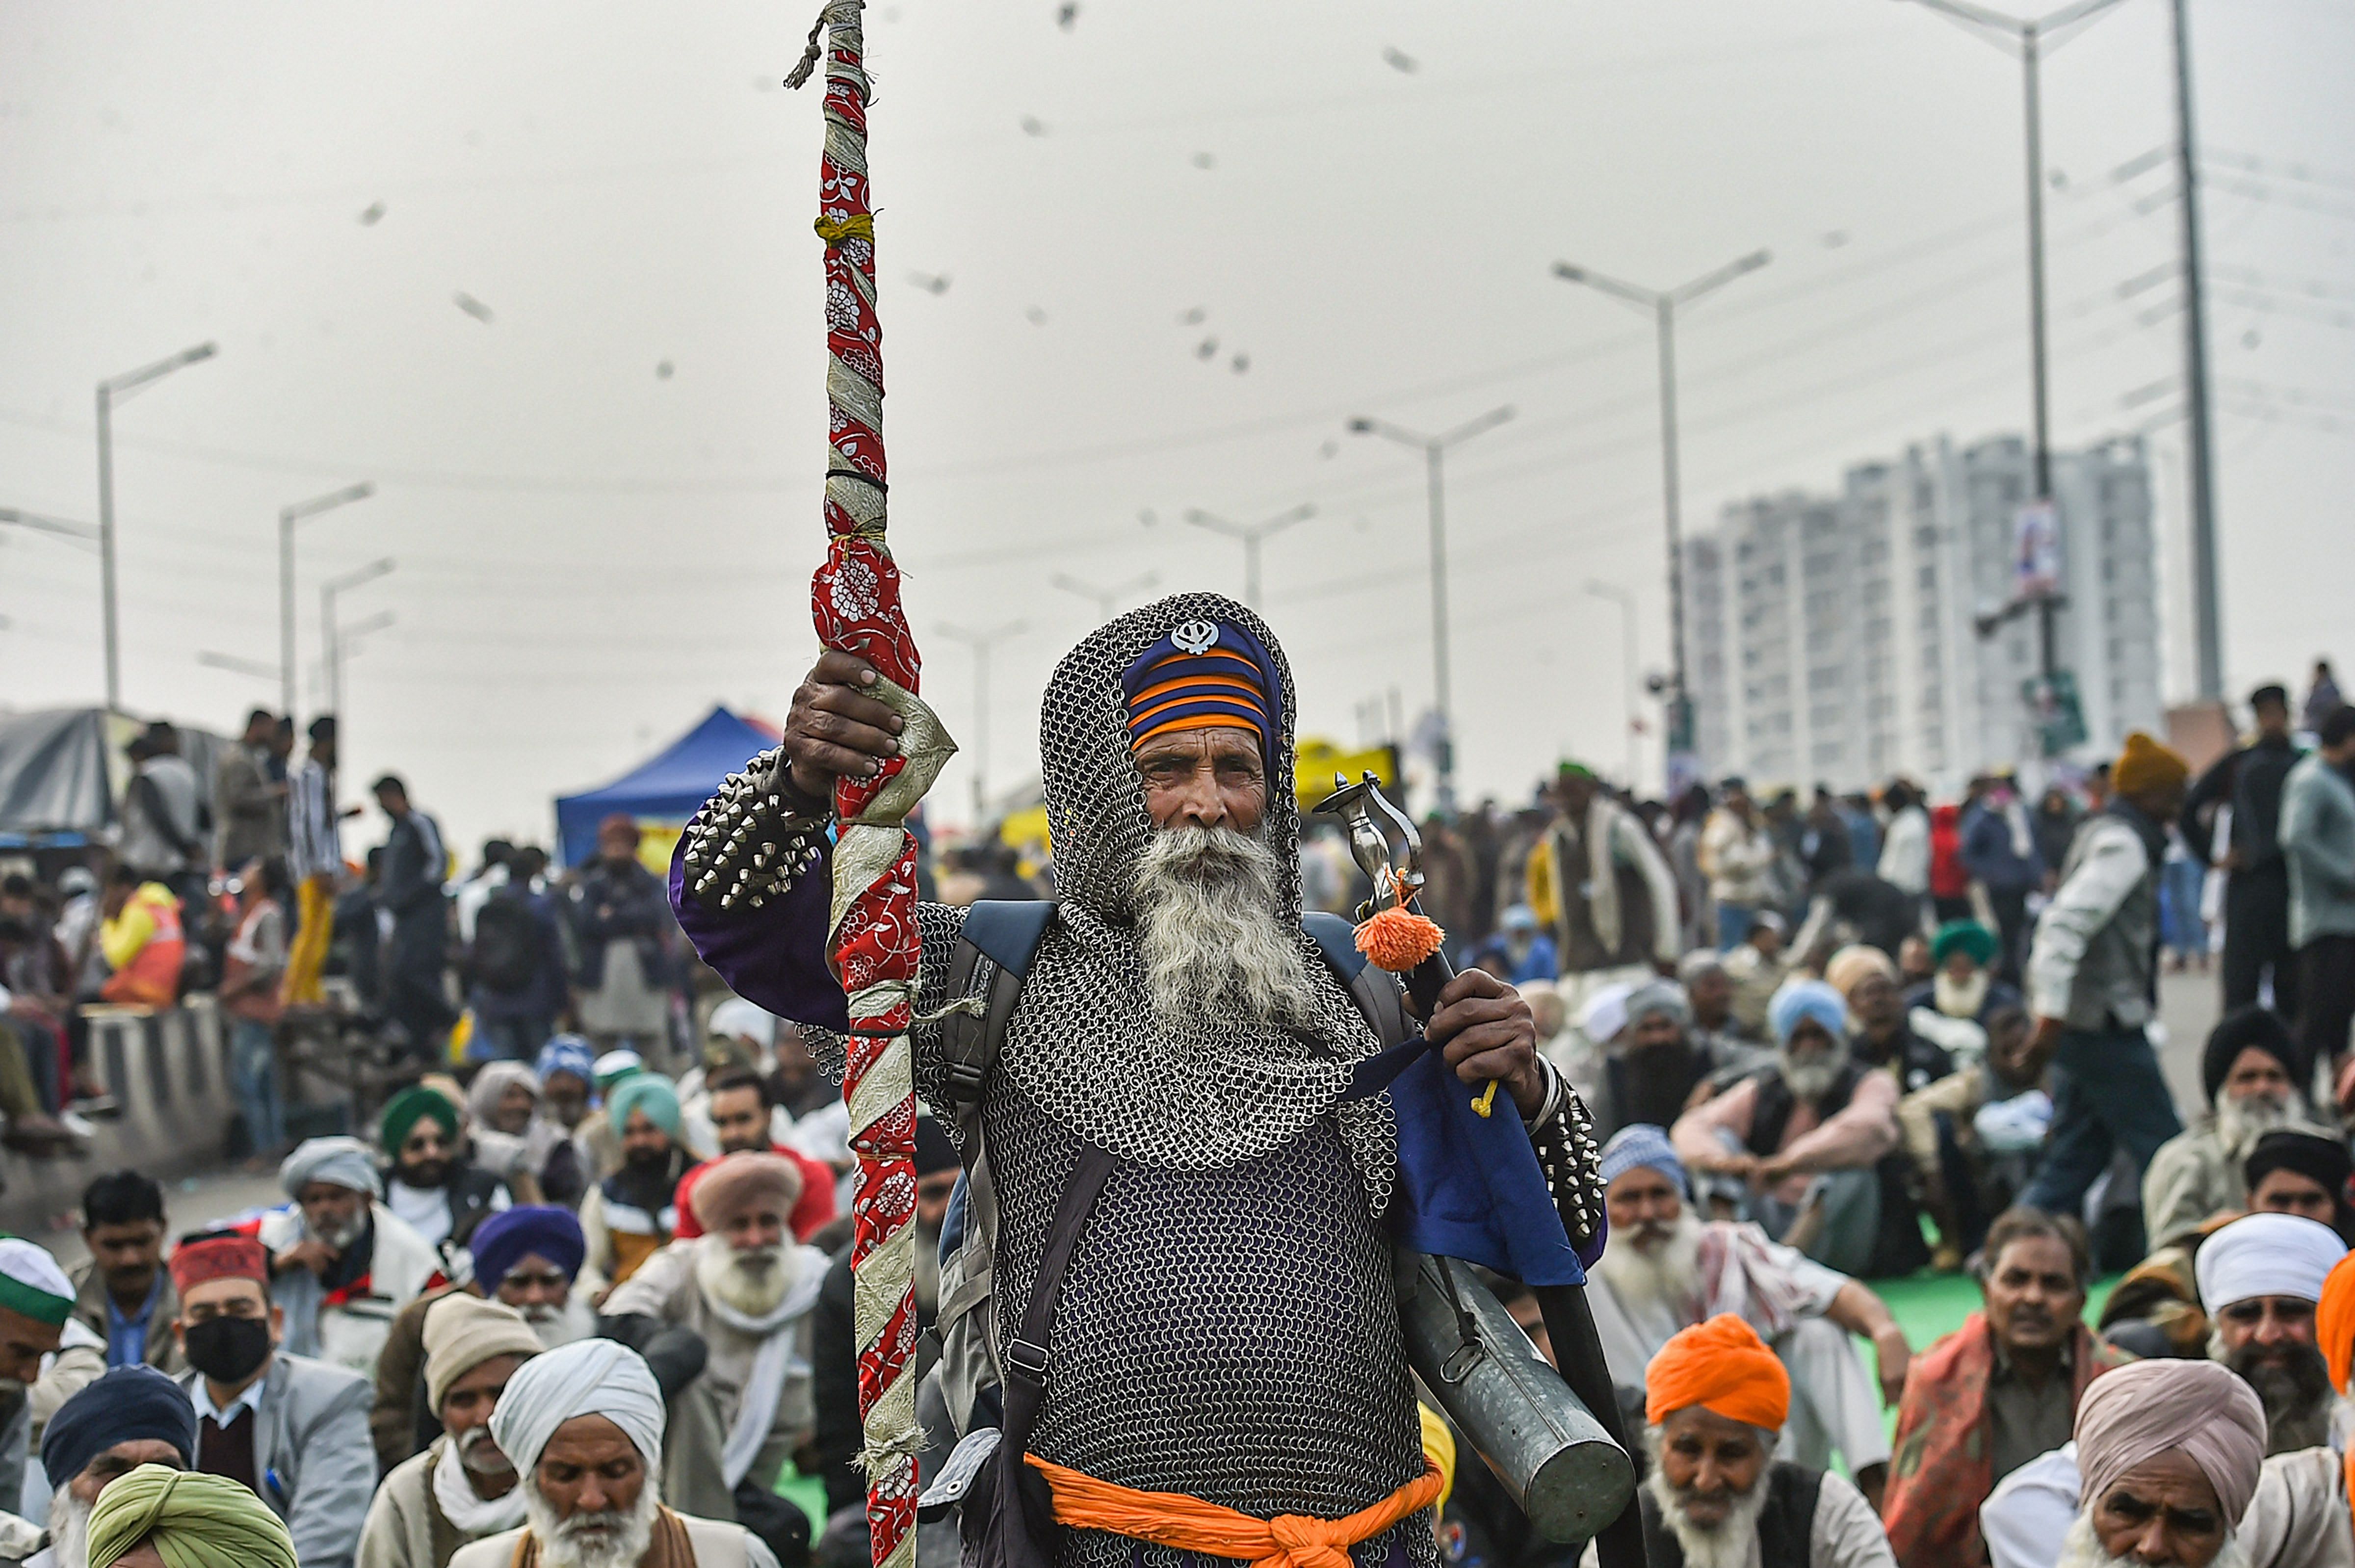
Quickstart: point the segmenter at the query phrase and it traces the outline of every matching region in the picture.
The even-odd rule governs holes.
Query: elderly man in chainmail
[[[978,1192],[986,1170],[994,1217],[994,1349],[1008,1362],[1067,1182],[1101,1149],[1114,1165],[1061,1275],[1042,1401],[1028,1452],[1049,1464],[1064,1568],[1166,1563],[1171,1553],[1084,1522],[1107,1492],[1167,1492],[1258,1520],[1366,1516],[1339,1541],[1362,1565],[1435,1560],[1419,1427],[1382,1219],[1398,1170],[1397,1125],[1387,1093],[1352,1093],[1352,1065],[1377,1051],[1377,1036],[1301,923],[1291,672],[1263,622],[1224,597],[1187,593],[1134,612],[1092,634],[1061,661],[1043,699],[1040,747],[1060,900],[1028,964],[993,1069],[956,1125]],[[673,869],[673,902],[698,949],[737,993],[800,1025],[838,1076],[845,1000],[826,965],[826,837],[833,780],[872,773],[896,749],[900,720],[866,690],[877,677],[855,657],[826,652],[796,693],[780,749],[755,761],[687,833]],[[1536,1049],[1529,1010],[1502,980],[1471,970],[1444,988],[1424,1032],[1465,1084],[1498,1081],[1531,1136],[1558,1207],[1598,1206],[1577,1156],[1580,1108]],[[936,1108],[954,1105],[941,1018],[969,912],[925,903],[914,1045],[919,1092]],[[740,822],[751,811],[765,864],[740,878],[712,823]],[[943,1324],[960,1308],[943,1278]]]

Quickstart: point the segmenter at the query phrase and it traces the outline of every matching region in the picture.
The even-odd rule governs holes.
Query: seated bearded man
[[[732,1154],[713,1164],[694,1186],[692,1199],[706,1234],[670,1242],[607,1297],[602,1308],[606,1331],[628,1343],[645,1345],[664,1325],[688,1328],[706,1343],[709,1358],[701,1376],[672,1401],[664,1471],[666,1495],[706,1518],[738,1519],[740,1491],[748,1487],[756,1498],[773,1494],[777,1476],[814,1425],[810,1371],[811,1309],[816,1305],[829,1262],[825,1253],[793,1241],[786,1221],[801,1192],[798,1168],[773,1153]]]
[[[356,1137],[308,1138],[288,1156],[279,1170],[282,1188],[293,1202],[234,1228],[259,1240],[271,1256],[271,1295],[285,1312],[285,1349],[290,1354],[315,1358],[372,1379],[397,1312],[423,1293],[442,1264],[436,1249],[381,1201],[382,1187],[371,1149]]]
[[[1031,1454],[1117,1488],[1174,1492],[1250,1515],[1359,1520],[1359,1562],[1434,1561],[1426,1472],[1382,1221],[1399,1159],[1388,1093],[1350,1098],[1352,1065],[1379,1049],[1374,1033],[1302,925],[1291,677],[1263,622],[1225,598],[1190,593],[1135,611],[1092,635],[1060,663],[1042,702],[1041,754],[1060,900],[1022,983],[997,1058],[968,1105],[952,1095],[939,1025],[965,910],[919,905],[922,950],[912,1039],[917,1090],[931,1105],[960,1108],[956,1136],[981,1139],[993,1194],[997,1349],[1020,1328],[1061,1190],[1083,1160],[1113,1164],[1064,1274]],[[782,752],[762,757],[688,828],[673,869],[673,901],[691,941],[735,993],[798,1023],[831,1073],[840,1073],[846,1000],[826,964],[829,793],[837,776],[872,777],[898,748],[904,722],[867,665],[829,651],[794,697]],[[1568,1213],[1589,1202],[1570,1098],[1537,1052],[1529,1009],[1505,982],[1467,971],[1444,988],[1425,1032],[1465,1085],[1498,1082],[1497,1115],[1516,1108]],[[1106,1528],[1082,1523],[1063,1535],[1061,1563],[1127,1568],[1138,1543]],[[735,866],[724,843],[741,822],[764,863]],[[972,1225],[960,1258],[991,1246],[986,1226]],[[1067,1525],[1082,1512],[1059,1493],[1054,1511]]]
[[[1742,1319],[1727,1313],[1679,1332],[1664,1346],[1646,1375],[1648,1468],[1638,1493],[1647,1563],[1654,1568],[1892,1568],[1895,1563],[1878,1520],[1862,1496],[1838,1475],[1774,1460],[1792,1390],[1781,1362]]]
[[[462,1293],[435,1301],[423,1320],[427,1403],[442,1429],[427,1448],[393,1467],[383,1479],[367,1513],[357,1545],[357,1568],[442,1568],[461,1545],[520,1525],[525,1514],[515,1467],[492,1442],[489,1422],[506,1385],[521,1365],[539,1351],[538,1342],[520,1316],[510,1307]]]
[[[2173,1136],[2157,1149],[2143,1178],[2142,1195],[2147,1234],[2154,1250],[2182,1242],[2217,1215],[2249,1208],[2243,1164],[2265,1132],[2283,1127],[2321,1131],[2298,1084],[2303,1059],[2285,1023],[2270,1010],[2252,1006],[2227,1015],[2212,1031],[2201,1053],[2202,1085],[2212,1113],[2206,1120]]]
[[[2348,1253],[2347,1245],[2329,1226],[2291,1214],[2268,1212],[2245,1216],[2214,1231],[2202,1244],[2195,1259],[2197,1287],[2211,1323],[2209,1356],[2242,1378],[2258,1394],[2266,1414],[2268,1456],[2325,1445],[2330,1441],[2334,1399],[2325,1359],[2317,1343],[2317,1307],[2330,1272]]]
[[[451,1558],[451,1568],[779,1568],[775,1554],[742,1526],[686,1516],[663,1505],[657,1475],[666,1426],[663,1392],[645,1360],[626,1347],[608,1339],[588,1339],[550,1351],[524,1363],[502,1389],[490,1419],[491,1439],[517,1467],[525,1525],[467,1544]]]
[[[48,1546],[27,1561],[27,1568],[88,1568],[89,1520],[93,1509],[107,1487],[144,1464],[182,1471],[196,1464],[198,1422],[189,1395],[174,1380],[149,1366],[116,1368],[69,1398],[47,1423],[38,1456],[51,1489]]]
[[[2251,1568],[2347,1568],[2355,1563],[2355,1514],[2350,1514],[2349,1477],[2344,1455],[2327,1445],[2267,1456],[2240,1535]],[[2337,1264],[2324,1283],[2315,1315],[2316,1338],[2334,1387],[2342,1397],[2350,1393],[2350,1364],[2355,1364],[2355,1253]]]
[[[1881,1300],[1866,1286],[1766,1238],[1755,1224],[1700,1221],[1689,1207],[1689,1179],[1659,1127],[1640,1125],[1621,1129],[1605,1147],[1601,1162],[1611,1223],[1608,1244],[1589,1282],[1588,1296],[1614,1382],[1642,1387],[1647,1367],[1675,1335],[1720,1312],[1738,1315],[1763,1335],[1790,1372],[1796,1403],[1782,1426],[1785,1456],[1811,1469],[1826,1468],[1835,1447],[1876,1506],[1891,1454],[1875,1392],[1893,1405],[1905,1386],[1912,1354],[1906,1338]],[[1879,1391],[1865,1374],[1849,1337],[1853,1333],[1874,1343],[1880,1369]]]
[[[2211,1363],[2151,1360],[2120,1369],[2094,1383],[2081,1402],[2075,1427],[2079,1513],[2062,1543],[2058,1568],[2137,1568],[2141,1565],[2201,1568],[2246,1561],[2234,1540],[2260,1477],[2264,1421],[2256,1397],[2244,1383]]]

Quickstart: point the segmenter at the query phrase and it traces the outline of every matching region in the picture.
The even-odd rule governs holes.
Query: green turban
[[[455,1140],[459,1128],[458,1111],[447,1097],[436,1090],[421,1084],[406,1089],[388,1103],[382,1113],[379,1126],[379,1141],[387,1156],[397,1154],[418,1120],[430,1116],[440,1125],[447,1138]]]
[[[288,1528],[244,1485],[226,1477],[146,1464],[137,1467],[106,1486],[88,1522],[88,1568],[110,1568],[143,1541],[150,1541],[167,1568],[298,1568]]]
[[[1932,943],[1933,963],[1942,965],[1952,953],[1958,950],[1965,952],[1981,967],[1992,965],[1998,952],[1998,939],[1986,926],[1974,920],[1956,920],[1946,923],[1937,930]]]
[[[670,1080],[651,1072],[642,1072],[622,1080],[606,1093],[606,1108],[612,1127],[617,1135],[624,1132],[632,1111],[642,1111],[651,1122],[676,1138],[681,1125],[681,1107],[677,1091]]]
[[[1589,782],[1599,782],[1597,774],[1587,765],[1575,761],[1562,760],[1558,763],[1558,777],[1582,779]]]

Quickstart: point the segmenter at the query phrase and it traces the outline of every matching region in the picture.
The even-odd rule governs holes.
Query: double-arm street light
[[[390,624],[389,611],[349,629],[339,628],[336,617],[336,598],[341,593],[395,571],[395,561],[389,557],[379,559],[321,583],[321,636],[325,711],[340,717],[343,711],[342,665],[348,641],[380,624]]]
[[[1015,620],[986,630],[970,630],[943,624],[940,633],[968,646],[974,655],[975,710],[972,749],[975,827],[976,833],[985,826],[986,815],[988,749],[989,676],[990,656],[996,645],[1023,633],[1028,624]]]
[[[1261,592],[1261,547],[1263,540],[1316,515],[1315,504],[1304,504],[1260,522],[1249,525],[1239,524],[1199,508],[1189,508],[1184,515],[1184,521],[1221,536],[1240,540],[1244,546],[1245,574],[1242,600],[1247,606],[1258,608]]]
[[[101,557],[106,701],[110,711],[120,708],[119,623],[112,460],[112,418],[113,407],[173,372],[215,356],[218,346],[208,341],[129,372],[98,382],[96,389],[96,407],[100,511],[99,536]]]
[[[2041,59],[2050,38],[2062,30],[2086,21],[2120,0],[2079,0],[2040,18],[2016,18],[1963,0],[1913,0],[1925,7],[1978,30],[2000,48],[2016,48],[2022,62],[2033,435],[2032,465],[2033,500],[2048,507],[2052,498],[2043,208],[2045,178],[2041,130]],[[1997,624],[2034,605],[2040,621],[2040,668],[2048,684],[2057,673],[2056,615],[2060,600],[2050,591],[2014,602],[2002,615],[1982,622],[1983,635]]]
[[[280,597],[282,659],[282,693],[285,715],[291,719],[296,707],[295,676],[294,532],[297,524],[344,505],[367,498],[373,494],[372,483],[363,482],[282,508],[279,517]]]
[[[1668,698],[1668,750],[1671,759],[1692,750],[1692,727],[1684,635],[1683,573],[1680,507],[1680,472],[1677,427],[1675,357],[1675,323],[1678,307],[1693,303],[1737,278],[1768,264],[1772,252],[1760,249],[1668,291],[1650,290],[1566,261],[1555,262],[1554,275],[1608,293],[1653,315],[1657,328],[1662,437],[1663,485],[1671,637],[1671,673]]]
[[[1159,581],[1158,571],[1148,571],[1119,584],[1103,586],[1064,572],[1053,573],[1050,581],[1058,588],[1096,603],[1101,624],[1112,620],[1120,603],[1136,593],[1152,590]]]
[[[1426,434],[1370,416],[1353,417],[1347,425],[1351,433],[1378,435],[1423,452],[1426,460],[1430,545],[1435,711],[1440,724],[1437,800],[1440,810],[1452,813],[1455,807],[1455,759],[1449,649],[1449,624],[1444,487],[1444,457],[1446,449],[1500,425],[1514,416],[1514,408],[1506,404],[1443,433]]]

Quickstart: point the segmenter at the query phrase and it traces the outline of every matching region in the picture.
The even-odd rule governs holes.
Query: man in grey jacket
[[[269,1301],[269,1254],[258,1241],[238,1233],[218,1232],[184,1240],[173,1254],[172,1270],[181,1306],[174,1327],[191,1369],[178,1380],[196,1407],[198,1432],[197,1469],[244,1483],[286,1523],[303,1568],[350,1568],[378,1477],[368,1422],[373,1393],[368,1381],[341,1369],[278,1351],[284,1315]]]
[[[2297,1033],[2307,1064],[2336,1061],[2348,1047],[2350,1019],[2355,1019],[2355,784],[2350,784],[2349,769],[2355,766],[2355,708],[2342,706],[2325,718],[2318,733],[2319,750],[2298,762],[2285,783],[2279,826],[2280,847],[2289,868],[2289,939],[2296,953],[2299,978]]]
[[[272,747],[278,723],[269,709],[251,709],[238,744],[222,748],[216,763],[213,798],[218,837],[214,863],[232,872],[253,859],[266,859],[285,854],[285,784],[272,778]]]
[[[2137,1183],[2158,1148],[2182,1130],[2146,1029],[2155,1013],[2158,872],[2164,853],[2164,827],[2179,812],[2190,776],[2183,758],[2138,731],[2129,735],[2114,769],[2111,802],[2080,827],[2061,869],[2062,882],[2038,924],[2027,972],[2029,1006],[2037,1021],[2032,1051],[2054,1064],[2054,1114],[2042,1166],[2020,1201],[2049,1213],[2074,1214],[2121,1145],[2133,1159]]]

